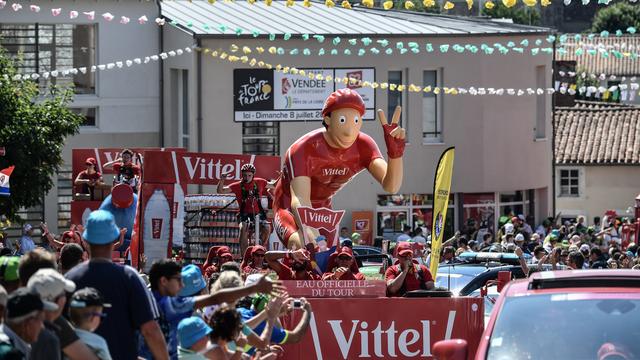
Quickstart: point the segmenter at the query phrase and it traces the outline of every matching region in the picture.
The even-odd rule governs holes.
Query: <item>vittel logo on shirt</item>
[[[371,323],[359,320],[346,321],[342,320],[327,320],[344,359],[353,358],[352,347],[356,347],[357,358],[394,358],[399,356],[408,358],[413,357],[423,358],[432,356],[431,349],[431,327],[442,328],[442,324],[429,320],[420,320],[415,323],[415,327],[405,328],[401,331],[396,329],[396,321]],[[457,311],[449,311],[446,327],[445,340],[450,340]]]
[[[323,176],[344,176],[349,172],[348,168],[324,168],[326,169],[322,169],[322,172]]]

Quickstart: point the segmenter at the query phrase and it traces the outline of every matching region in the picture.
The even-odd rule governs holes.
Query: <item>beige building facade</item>
[[[563,219],[570,220],[582,215],[590,226],[596,217],[603,217],[606,211],[615,210],[618,216],[634,218],[635,199],[640,193],[640,107],[629,105],[583,101],[577,101],[573,107],[558,107],[555,111],[554,118],[556,131],[555,142],[555,170],[556,208]]]
[[[449,230],[460,228],[469,218],[495,225],[499,216],[506,212],[530,216],[535,224],[551,214],[551,109],[549,96],[498,96],[446,95],[428,96],[422,93],[389,91],[376,89],[373,108],[387,111],[399,103],[403,106],[402,124],[407,130],[407,145],[404,158],[404,181],[398,195],[392,197],[385,193],[369,174],[361,173],[333,199],[333,207],[348,210],[343,224],[350,227],[350,212],[356,210],[372,210],[378,235],[396,234],[405,223],[414,227],[422,221],[430,222],[430,203],[434,174],[440,154],[451,145],[456,147]],[[397,82],[452,87],[505,88],[551,87],[551,56],[518,54],[505,57],[498,55],[444,53],[423,51],[427,42],[437,49],[444,44],[520,43],[524,38],[532,43],[547,36],[544,29],[457,18],[421,15],[415,17],[385,12],[391,19],[368,11],[354,10],[361,18],[352,25],[361,33],[330,33],[323,44],[302,38],[302,29],[327,28],[332,21],[321,18],[306,17],[308,24],[295,26],[305,8],[300,8],[297,13],[291,9],[291,21],[272,32],[280,34],[271,42],[265,29],[258,38],[221,34],[214,25],[207,30],[184,27],[165,27],[163,49],[168,50],[192,44],[204,49],[228,51],[235,45],[241,47],[282,47],[286,55],[258,54],[254,50],[251,55],[264,62],[303,69],[372,69],[378,82]],[[224,153],[261,152],[283,155],[289,145],[305,133],[321,126],[320,120],[240,123],[234,113],[234,71],[251,68],[248,64],[220,60],[202,52],[164,62],[164,146],[186,146],[192,151]],[[344,47],[338,46],[340,55],[328,55],[332,40],[338,36],[346,39],[388,39],[393,48],[397,42],[420,44],[421,54],[374,54],[369,51],[364,56],[344,55]],[[258,28],[273,15],[266,10],[261,18],[253,13],[234,13],[232,7],[218,2],[209,13],[199,13],[198,22],[208,17],[215,26],[217,13],[224,12],[227,22],[239,28]],[[364,122],[362,131],[372,136],[385,153],[382,131],[378,120]],[[171,8],[163,7],[163,16],[183,24],[189,21],[178,2],[171,2]],[[385,20],[406,25],[406,33],[382,32],[374,36],[367,32],[373,26],[383,30]],[[294,48],[307,48],[316,55],[320,48],[327,48],[324,56],[289,55]],[[338,21],[346,10],[332,9]],[[288,31],[293,35],[289,41],[282,40],[282,34]],[[249,24],[246,18],[261,19]],[[250,9],[259,13],[260,7]]]

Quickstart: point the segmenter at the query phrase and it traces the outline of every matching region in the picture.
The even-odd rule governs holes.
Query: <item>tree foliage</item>
[[[514,23],[528,25],[539,25],[541,20],[539,11],[535,8],[525,7],[521,8],[513,7],[508,8],[501,3],[503,2],[496,2],[494,7],[492,9],[482,8],[482,15],[491,17],[492,18],[501,18],[512,19]]]
[[[631,27],[640,28],[640,6],[624,2],[620,2],[601,9],[596,14],[593,19],[591,31],[594,32],[598,32],[607,31],[613,33],[619,30],[625,31],[627,28]]]
[[[69,88],[64,89],[53,87],[48,90],[45,96],[40,95],[37,84],[32,81],[17,81],[12,79],[17,73],[13,62],[0,46],[0,146],[6,147],[6,155],[0,158],[0,170],[15,164],[15,169],[10,177],[11,197],[0,197],[0,214],[15,219],[16,212],[22,207],[30,207],[40,204],[43,195],[53,187],[53,177],[63,163],[62,152],[66,138],[77,133],[84,117],[74,114],[67,106],[73,96],[73,90]]]

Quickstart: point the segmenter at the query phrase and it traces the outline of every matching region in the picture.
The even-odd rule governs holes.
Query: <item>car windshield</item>
[[[439,270],[436,277],[435,284],[436,287],[449,288],[455,295],[470,282],[476,276],[470,274],[452,273],[450,274],[444,271],[440,272]]]
[[[552,294],[512,297],[508,297],[500,311],[490,340],[487,358],[496,360],[519,359],[640,359],[640,329],[637,325],[640,321],[640,294],[583,293],[573,294]]]

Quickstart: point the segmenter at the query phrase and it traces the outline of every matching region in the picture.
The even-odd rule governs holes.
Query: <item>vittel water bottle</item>
[[[161,189],[156,189],[153,194],[149,199],[145,208],[144,217],[144,224],[143,237],[145,253],[148,260],[146,271],[150,267],[154,260],[165,259],[167,256],[170,232],[171,210],[166,197]]]

